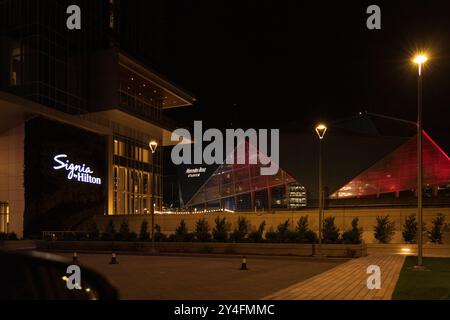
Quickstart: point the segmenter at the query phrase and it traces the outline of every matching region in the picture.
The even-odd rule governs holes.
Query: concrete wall
[[[363,229],[363,238],[366,243],[376,243],[373,234],[373,230],[377,216],[381,216],[390,215],[391,221],[395,222],[396,230],[392,243],[403,243],[402,232],[404,220],[408,216],[417,213],[415,208],[347,208],[343,209],[330,209],[325,211],[325,217],[334,215],[336,224],[341,231],[351,228],[351,222],[354,217],[359,217],[359,224]],[[238,216],[245,216],[250,222],[253,229],[257,228],[261,222],[266,221],[266,231],[271,228],[275,229],[277,225],[284,222],[289,219],[293,228],[296,224],[300,217],[308,215],[309,219],[310,228],[317,232],[318,228],[318,214],[317,210],[301,210],[303,211],[253,212],[225,213],[220,215],[225,217],[234,229]],[[171,215],[155,215],[155,224],[162,226],[162,232],[168,234],[173,233],[178,226],[181,220],[184,219],[190,232],[194,230],[196,221],[202,218],[206,218],[211,228],[215,225],[214,220],[219,214],[215,213],[199,213],[197,214]],[[103,231],[106,224],[112,218],[117,230],[124,219],[128,220],[131,229],[138,232],[143,219],[147,219],[150,225],[151,220],[150,216],[100,216],[95,218],[99,226],[100,230]],[[439,213],[445,214],[446,222],[450,224],[450,208],[424,208],[424,220],[430,228],[431,220]],[[445,234],[445,242],[450,244],[450,233],[446,227]]]
[[[5,202],[9,203],[10,218],[9,223],[8,232],[15,232],[19,238],[23,236],[23,219],[25,206],[24,191],[24,148],[25,130],[24,125],[22,125],[0,134],[0,202]]]

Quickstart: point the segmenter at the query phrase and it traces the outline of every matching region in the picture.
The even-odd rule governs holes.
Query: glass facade
[[[330,196],[333,199],[340,199],[371,196],[378,196],[390,193],[394,193],[398,196],[408,193],[415,194],[417,183],[417,137],[414,137],[392,153],[361,174]],[[450,185],[450,159],[436,143],[424,131],[423,140],[423,161],[424,189],[431,190],[432,195],[437,196],[441,193],[446,193]]]
[[[157,151],[155,154],[152,154],[148,146],[137,141],[123,137],[116,136],[114,140],[113,189],[113,215],[150,214],[152,199],[156,210],[160,210],[162,203],[162,196],[161,153]]]
[[[306,189],[281,168],[276,175],[266,176],[260,174],[261,164],[224,164],[218,168],[188,203],[188,207],[196,207],[207,206],[208,208],[217,207],[233,210],[244,210],[280,208],[288,208],[295,209],[307,206],[306,193]],[[248,144],[246,150],[248,159]]]
[[[9,204],[4,202],[0,202],[0,233],[7,233],[9,232],[8,228],[9,222]]]
[[[73,114],[85,113],[88,108],[88,88],[89,60],[89,54],[90,50],[106,44],[105,33],[100,26],[91,23],[98,20],[102,25],[104,5],[103,1],[79,0],[78,4],[83,8],[83,21],[84,27],[78,32],[70,32],[66,26],[66,8],[73,3],[67,0],[63,0],[51,2],[43,9],[40,1],[28,0],[5,0],[0,2],[0,10],[1,30],[3,36],[2,43],[8,55],[9,63],[9,82],[0,84],[4,89],[10,92],[53,108]]]

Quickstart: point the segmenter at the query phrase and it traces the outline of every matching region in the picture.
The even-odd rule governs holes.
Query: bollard
[[[240,270],[248,270],[247,265],[247,261],[245,255],[243,258],[242,256],[242,261]]]
[[[79,261],[78,256],[76,251],[75,253],[74,251],[73,256],[72,262],[75,263],[79,263]]]
[[[112,253],[112,257],[110,263],[108,264],[119,264],[115,253]]]

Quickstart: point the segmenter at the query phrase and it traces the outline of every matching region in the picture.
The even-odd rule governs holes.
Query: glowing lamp
[[[323,139],[327,130],[327,127],[325,125],[321,124],[316,127],[316,132],[319,137],[319,139]]]
[[[157,142],[153,140],[153,142],[152,140],[149,144],[151,151],[154,154],[155,153],[158,146],[158,143]]]

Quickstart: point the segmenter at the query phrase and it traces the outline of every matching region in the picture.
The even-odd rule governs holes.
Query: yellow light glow
[[[316,128],[316,132],[321,140],[322,139],[323,139],[327,130],[327,127],[323,124],[319,124]]]
[[[411,252],[411,249],[409,248],[402,248],[402,253],[403,253],[407,254]]]
[[[152,153],[155,153],[158,146],[158,143],[157,142],[153,140],[153,141],[150,142],[149,145]]]
[[[414,57],[413,62],[420,65],[421,64],[425,64],[423,63],[427,62],[428,58],[425,54],[419,54]]]

